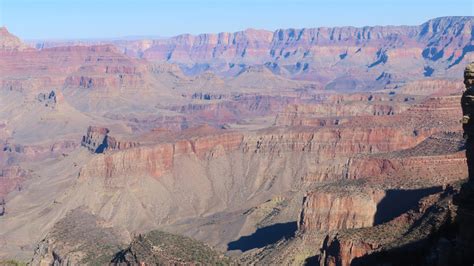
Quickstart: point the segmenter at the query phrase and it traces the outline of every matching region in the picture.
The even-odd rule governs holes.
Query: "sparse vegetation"
[[[113,261],[119,263],[123,262],[128,263],[142,263],[159,264],[163,263],[167,264],[186,263],[194,263],[206,265],[227,265],[231,263],[230,259],[200,242],[187,237],[168,233],[160,231],[152,231],[144,235],[140,235],[134,239],[129,248],[119,253]]]
[[[25,266],[28,264],[25,262],[21,262],[16,260],[10,259],[8,260],[6,260],[0,261],[0,266]]]

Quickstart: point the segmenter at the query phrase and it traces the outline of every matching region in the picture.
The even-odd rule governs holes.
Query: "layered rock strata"
[[[116,175],[147,173],[157,177],[172,168],[175,156],[182,154],[196,156],[201,159],[225,156],[231,152],[263,154],[275,156],[282,156],[287,153],[307,153],[317,157],[321,160],[326,160],[341,156],[349,156],[359,153],[387,152],[410,147],[415,145],[426,137],[422,135],[407,134],[404,129],[388,128],[372,128],[374,129],[325,128],[317,131],[283,132],[279,134],[273,133],[266,133],[245,135],[238,133],[229,133],[193,138],[176,142],[156,144],[150,146],[127,149],[102,156],[85,166],[80,177],[95,176],[110,177]],[[100,141],[104,142],[107,131],[102,129],[102,134],[95,135],[96,131],[91,129],[89,137],[85,139],[97,145],[92,146],[94,150]]]
[[[303,204],[303,210],[300,221],[300,230],[305,231],[309,231],[313,230],[326,232],[335,230],[355,228],[370,227],[374,225],[374,220],[377,210],[377,205],[384,196],[384,191],[372,190],[365,193],[354,193],[313,191],[306,195]]]

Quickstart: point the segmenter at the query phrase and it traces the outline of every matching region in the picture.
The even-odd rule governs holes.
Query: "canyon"
[[[462,136],[460,98],[463,89],[462,72],[468,62],[473,61],[473,17],[443,17],[430,20],[418,26],[392,26],[286,29],[271,31],[249,29],[242,32],[177,36],[163,39],[117,40],[25,43],[2,27],[0,31],[0,261],[16,260],[34,265],[171,263],[276,264],[365,265],[406,252],[420,257],[419,263],[444,241],[437,233],[451,227],[455,219],[465,219],[451,200],[467,177],[464,141]],[[430,243],[432,249],[420,251],[411,243]],[[448,253],[432,258],[442,265],[451,257]],[[189,248],[201,251],[203,256],[188,255]]]

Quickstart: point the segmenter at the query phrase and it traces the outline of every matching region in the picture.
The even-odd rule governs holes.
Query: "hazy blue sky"
[[[185,33],[195,33],[230,31],[236,31],[248,28],[256,28],[273,30],[279,28],[332,26],[399,25],[415,25],[420,24],[431,18],[442,16],[461,15],[474,15],[473,0],[312,0],[203,0],[54,0],[0,0],[0,24],[7,26],[11,32],[24,39],[41,38],[86,38],[117,37],[135,35],[150,35],[169,36]]]

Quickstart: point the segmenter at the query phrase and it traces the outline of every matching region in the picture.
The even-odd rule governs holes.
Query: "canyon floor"
[[[159,264],[356,265],[397,264],[438,265],[461,261],[468,255],[459,253],[460,241],[469,248],[473,235],[467,225],[472,222],[469,207],[453,204],[452,197],[458,193],[468,177],[462,136],[460,98],[463,89],[462,68],[473,59],[473,17],[445,17],[431,20],[418,26],[356,28],[352,27],[278,30],[274,32],[250,30],[216,35],[179,36],[164,40],[124,40],[84,43],[47,42],[27,45],[4,28],[0,28],[0,259],[3,264],[20,262],[35,265],[118,264]]]

